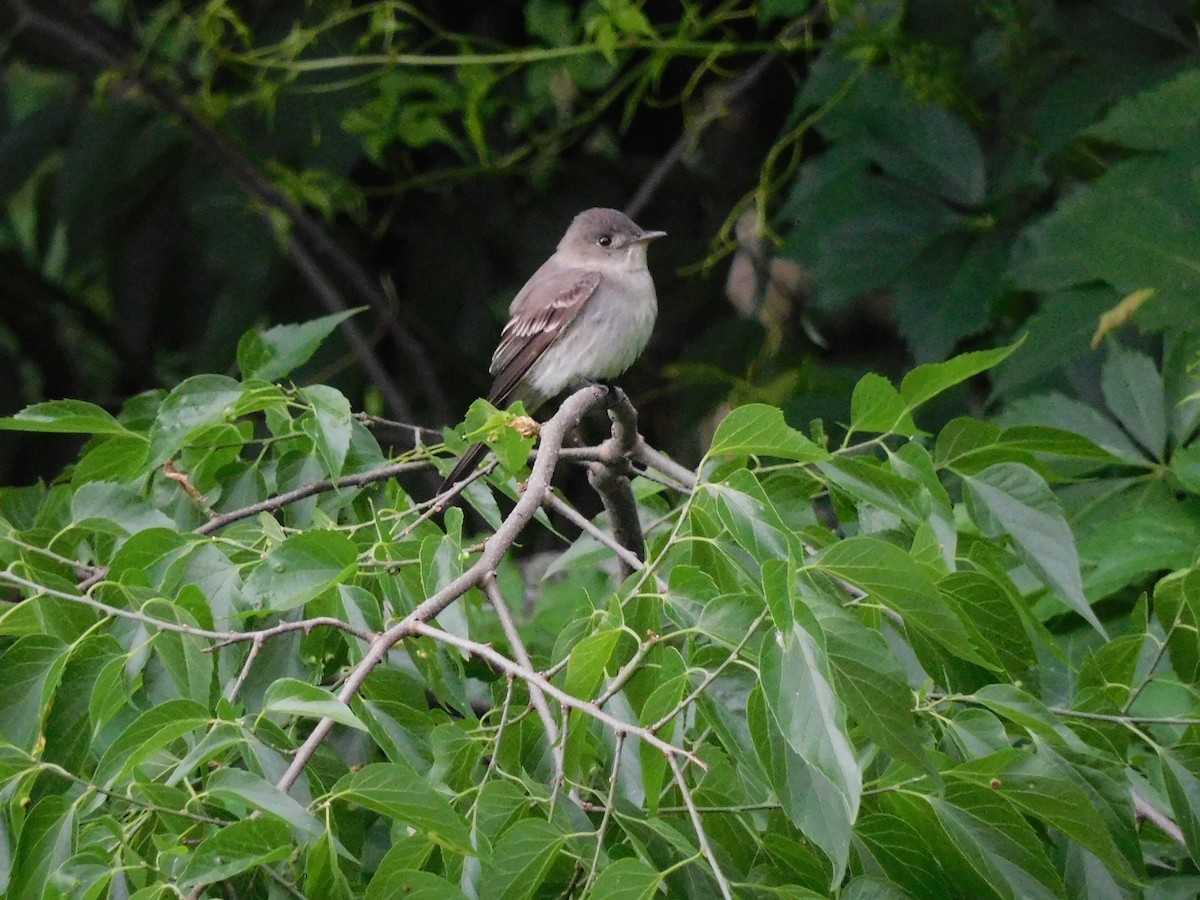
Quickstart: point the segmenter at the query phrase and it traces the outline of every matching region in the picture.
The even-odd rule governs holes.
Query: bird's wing
[[[545,351],[564,331],[594,293],[602,278],[598,271],[574,269],[548,270],[544,268],[533,276],[514,300],[510,308],[510,318],[503,330],[501,340],[493,356],[490,370],[496,377],[488,399],[496,406],[504,406],[521,380]]]

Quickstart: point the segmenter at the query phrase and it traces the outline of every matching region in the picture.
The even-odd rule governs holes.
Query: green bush
[[[1103,411],[1057,394],[1026,400],[995,421],[959,417],[932,436],[920,428],[926,402],[1001,363],[1015,348],[968,354],[911,371],[898,386],[871,374],[855,388],[846,440],[836,448],[788,426],[778,408],[739,406],[722,421],[695,476],[636,442],[626,442],[647,556],[617,572],[605,514],[580,531],[542,502],[566,429],[607,396],[596,388],[574,394],[545,425],[533,456],[498,413],[483,427],[503,462],[465,494],[487,528],[469,536],[458,508],[437,517],[414,475],[450,463],[436,442],[386,460],[365,418],[331,387],[278,384],[336,324],[333,319],[246,336],[239,359],[243,379],[205,374],[130,401],[117,417],[79,400],[38,404],[1,423],[4,428],[90,435],[77,460],[49,485],[0,489],[0,579],[10,588],[0,620],[0,885],[6,896],[475,897],[631,896],[964,897],[1188,896],[1200,888],[1200,761],[1196,688],[1200,680],[1200,511],[1195,438],[1200,412],[1196,333],[1175,339],[1162,363],[1112,342],[1103,366]],[[553,529],[563,542],[545,576],[515,551],[522,527]]]

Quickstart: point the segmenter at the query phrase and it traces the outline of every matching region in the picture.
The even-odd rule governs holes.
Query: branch
[[[707,771],[707,766],[690,751],[665,742],[641,726],[627,723],[602,710],[590,701],[579,699],[558,688],[534,671],[518,665],[486,645],[453,635],[422,622],[415,622],[412,627],[414,633],[432,638],[440,642],[477,655],[502,671],[513,674],[536,686],[566,707],[576,709],[608,726],[616,733],[634,736],[656,748],[670,760],[676,761],[679,756]]]
[[[697,483],[697,474],[691,470],[675,462],[648,444],[641,439],[633,449],[632,453],[635,460],[649,468],[656,470],[684,487],[685,491],[693,490]]]
[[[251,517],[265,511],[274,512],[290,504],[320,493],[345,487],[362,487],[368,484],[388,479],[404,472],[419,470],[430,467],[427,460],[397,462],[378,469],[343,476],[336,479],[324,479],[312,482],[295,489],[238,509],[216,516],[194,529],[192,533],[199,535],[206,535],[234,522]],[[107,567],[93,567],[90,575],[78,584],[79,590],[85,593],[106,578],[108,573]]]
[[[1173,841],[1186,850],[1188,849],[1185,837],[1180,827],[1172,820],[1161,812],[1135,789],[1131,788],[1131,792],[1135,813],[1142,818],[1149,821],[1170,837]]]
[[[423,460],[397,462],[381,468],[343,476],[336,479],[324,479],[312,482],[295,489],[242,508],[218,515],[196,528],[192,533],[206,535],[236,521],[251,517],[265,511],[274,512],[290,504],[320,493],[346,487],[362,487],[407,472],[430,468],[430,462]]]
[[[754,85],[777,59],[775,52],[764,55],[729,84],[712,92],[700,112],[679,136],[669,150],[659,161],[644,180],[625,209],[626,214],[636,219],[661,186],[671,169],[682,160],[685,155],[709,126],[727,115],[737,99]]]
[[[373,669],[385,658],[391,647],[404,638],[417,633],[416,626],[433,618],[472,588],[480,586],[485,576],[493,571],[543,503],[558,459],[558,452],[570,430],[576,426],[586,412],[604,400],[607,392],[603,388],[594,386],[583,389],[568,397],[555,414],[542,427],[537,459],[523,495],[496,532],[487,539],[480,557],[471,567],[416,607],[401,621],[375,637],[363,658],[348,675],[338,698],[346,704],[354,697]],[[335,723],[331,718],[319,720],[296,753],[290,766],[276,785],[285,792],[292,787]]]
[[[247,632],[215,631],[159,619],[137,611],[115,607],[84,594],[70,594],[23,578],[7,570],[0,570],[0,579],[45,595],[89,607],[112,617],[123,618],[148,625],[157,630],[184,634],[222,642],[207,651],[238,642],[265,639],[276,635],[299,630],[308,631],[315,627],[330,627],[344,631],[368,643],[374,636],[336,618],[322,617],[281,623],[260,630]]]
[[[723,896],[726,900],[733,900],[733,895],[729,884],[722,872],[711,846],[690,790],[687,786],[682,770],[676,758],[668,755],[667,760],[690,816],[703,854],[708,861]]]
[[[546,508],[558,513],[595,539],[596,541],[614,552],[624,564],[634,571],[644,569],[644,562],[629,549],[621,544],[614,538],[552,492],[548,492],[545,501]],[[659,583],[660,590],[665,591],[665,585]]]
[[[526,669],[533,671],[533,665],[498,586],[494,572],[488,572],[483,579],[484,590],[500,622],[511,650],[518,663]],[[530,699],[546,731],[548,741],[553,750],[555,769],[555,790],[562,784],[565,774],[565,742],[560,742],[558,729],[543,692],[532,683],[527,681],[530,693]]]
[[[590,483],[600,496],[609,517],[615,541],[640,561],[645,558],[645,544],[636,504],[627,475],[630,468],[628,455],[640,439],[637,429],[636,412],[624,392],[615,387],[610,395],[609,413],[612,423],[612,437],[601,445],[601,455],[610,457],[607,461],[590,463],[588,474]],[[632,566],[621,556],[622,579],[643,567]]]
[[[363,658],[347,676],[339,695],[342,703],[350,703],[373,669],[382,661],[393,646],[406,637],[429,632],[428,622],[469,590],[481,586],[488,575],[494,573],[501,560],[544,503],[563,443],[568,433],[577,426],[585,413],[606,400],[608,391],[600,386],[589,386],[569,396],[554,415],[542,426],[536,460],[522,496],[497,530],[486,540],[480,558],[459,576],[417,606],[401,621],[374,638]],[[289,767],[276,784],[281,791],[290,790],[334,725],[333,719],[325,718],[317,723],[305,741],[297,750]],[[564,704],[579,708],[581,704],[593,705],[566,695],[530,669],[527,680]],[[506,671],[511,671],[515,665],[488,647],[481,655]],[[617,723],[624,731],[633,728],[597,710],[606,723]],[[669,752],[695,758],[689,753],[673,747]],[[671,747],[651,735],[654,746]],[[443,642],[450,643],[459,639],[448,636]],[[517,666],[521,677],[526,677],[526,670]],[[646,729],[637,728],[633,733],[641,735]]]

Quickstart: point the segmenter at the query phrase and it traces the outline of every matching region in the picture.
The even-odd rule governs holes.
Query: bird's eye
[[[597,243],[602,247],[609,247],[612,243],[612,237],[607,234],[601,236],[597,239]]]

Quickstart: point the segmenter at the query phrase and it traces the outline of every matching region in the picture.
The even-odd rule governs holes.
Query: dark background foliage
[[[1160,290],[1138,320],[1155,331],[1195,315],[1196,206],[1187,174],[1194,154],[1196,81],[1184,74],[1197,58],[1190,4],[1035,0],[698,4],[595,2],[452,4],[49,2],[10,1],[4,7],[5,62],[0,143],[2,305],[0,411],[68,395],[116,408],[123,398],[196,372],[227,370],[238,335],[253,323],[305,320],[330,308],[376,304],[357,321],[382,370],[363,376],[363,346],[332,347],[311,369],[371,407],[435,426],[452,423],[487,385],[486,364],[509,298],[581,207],[628,204],[642,187],[638,219],[671,235],[653,254],[663,313],[651,351],[626,379],[653,438],[691,459],[705,418],[728,398],[780,402],[795,420],[837,415],[858,375],[1032,334],[998,381],[1003,394],[1094,379],[1094,363],[1078,361],[1097,314],[1139,287]],[[56,439],[5,436],[0,444],[0,479],[22,483],[50,474],[69,453]],[[725,295],[736,221],[745,212],[743,236],[759,227],[776,264],[761,256],[744,283],[741,315]],[[1176,246],[1184,262],[1143,254],[1104,229],[1118,226],[1139,241]],[[449,57],[437,65],[406,65],[403,53]],[[1158,107],[1128,99],[1160,84]],[[760,277],[770,270],[779,290],[765,297]]]
[[[7,896],[487,897],[625,896],[1178,898],[1197,895],[1200,848],[1200,82],[1195,4],[1172,0],[751,0],[474,3],[0,0],[0,367],[0,506],[0,891]],[[613,204],[672,235],[651,253],[662,309],[652,348],[624,379],[651,445],[629,448],[641,478],[609,478],[604,512],[587,484],[567,481],[558,443],[602,392],[582,390],[546,423],[536,453],[502,413],[474,404],[465,430],[492,443],[498,467],[465,490],[467,507],[438,511],[422,478],[450,465],[445,446],[412,442],[412,424],[453,425],[487,385],[486,366],[510,298],[581,207]],[[612,458],[577,447],[572,460]]]

